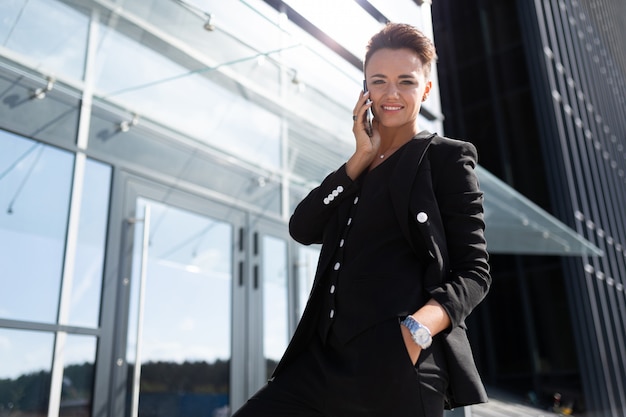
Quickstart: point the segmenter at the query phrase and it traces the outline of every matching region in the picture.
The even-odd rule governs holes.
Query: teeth
[[[385,110],[389,110],[391,111],[395,110],[399,110],[402,108],[400,107],[395,107],[387,106],[383,106],[384,111]]]

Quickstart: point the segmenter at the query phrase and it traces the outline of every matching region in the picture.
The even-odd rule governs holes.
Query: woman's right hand
[[[370,101],[368,104],[369,92],[364,93],[362,91],[353,112],[354,125],[353,123],[353,132],[356,142],[356,148],[354,153],[348,161],[346,165],[346,172],[351,179],[355,180],[364,170],[368,168],[378,153],[380,146],[380,134],[378,131],[378,123],[375,118],[372,122],[372,136],[369,136],[366,129],[366,122],[365,117],[366,111],[374,104]]]
[[[422,350],[420,346],[416,344],[411,335],[410,331],[405,326],[400,324],[402,334],[405,346],[408,354],[413,364],[416,365]]]

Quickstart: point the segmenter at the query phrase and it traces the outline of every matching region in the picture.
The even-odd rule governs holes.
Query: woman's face
[[[427,80],[422,63],[418,55],[410,49],[392,49],[384,48],[373,53],[369,60],[365,69],[367,85],[373,105],[372,109],[375,117],[383,127],[401,127],[409,124],[414,125],[417,119],[421,105],[431,88],[431,82]]]

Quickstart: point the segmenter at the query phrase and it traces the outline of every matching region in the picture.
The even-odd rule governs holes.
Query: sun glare
[[[371,36],[380,29],[381,24],[366,12],[353,0],[286,0],[285,2],[300,14],[359,58],[363,57],[366,43]]]

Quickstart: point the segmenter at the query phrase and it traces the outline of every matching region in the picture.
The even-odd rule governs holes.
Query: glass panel
[[[486,228],[485,233],[490,252],[495,253],[525,254],[573,256],[582,255],[600,255],[604,252],[560,221],[532,202],[489,172],[479,166],[476,171],[485,197],[484,205]]]
[[[165,2],[158,0],[125,0],[125,9],[145,19],[152,25],[208,56],[218,65],[233,62],[254,58],[260,53],[272,56],[284,38],[283,32],[272,21],[278,21],[278,13],[260,1],[247,2],[192,0],[181,2]],[[204,27],[210,13],[213,30],[208,30]],[[264,9],[263,16],[258,9]]]
[[[0,317],[19,320],[28,320],[52,323],[56,322],[65,243],[74,155],[0,130],[0,246],[0,263],[2,270],[0,277]]]
[[[0,416],[13,416],[46,417],[48,412],[50,377],[54,337],[52,333],[48,333],[6,329],[0,328],[0,387]]]
[[[262,236],[263,264],[262,274],[263,284],[263,306],[264,352],[268,379],[275,368],[287,346],[289,336],[288,323],[288,288],[287,277],[288,273],[287,262],[287,245],[284,240],[268,236]]]
[[[151,208],[150,234],[145,285],[145,301],[142,337],[139,345],[141,373],[138,416],[175,416],[209,415],[229,405],[232,265],[233,225],[159,203],[138,199],[137,212],[141,218],[145,206],[149,204]],[[135,236],[131,296],[131,320],[129,328],[128,363],[133,364],[136,359],[140,268],[143,229],[139,226]]]
[[[382,0],[369,0],[369,3],[379,10],[388,19],[393,22],[400,22],[412,24],[419,28],[423,28],[424,22],[421,7],[417,5],[421,1],[407,0],[398,0],[394,1]]]
[[[64,369],[59,417],[86,417],[91,416],[91,406],[93,395],[94,368],[96,349],[96,338],[89,336],[68,335],[66,341],[65,348],[63,352],[64,358]]]
[[[353,0],[318,0],[314,2],[307,0],[284,0],[288,4],[319,28],[359,58],[363,57],[366,45],[370,37],[381,28],[381,23],[378,22]]]
[[[350,156],[354,151],[354,143],[350,144],[344,143],[329,135],[325,135],[318,133],[317,138],[314,132],[293,124],[289,130],[289,146],[288,150],[289,166],[292,167],[293,173],[299,177],[298,182],[306,188],[306,192],[302,197],[321,182],[328,174],[338,169]],[[346,130],[346,137],[353,134]]]
[[[347,113],[349,122],[352,110],[362,88],[363,73],[361,69],[344,62],[337,61],[333,62],[333,57],[328,56],[329,53],[323,50],[319,51],[309,48],[299,47],[284,51],[281,56],[297,74],[297,89],[292,84],[286,91],[287,104],[292,111],[297,111],[304,116],[315,116],[308,121],[321,125],[318,112],[322,112],[324,124],[332,122],[332,126],[323,126],[330,132],[335,132],[344,142],[351,143],[349,139],[344,137],[343,131],[336,132],[335,125],[346,128],[346,124],[340,124]],[[315,109],[312,113],[308,110],[302,112],[296,105],[302,105],[300,101],[304,102],[305,109],[314,105]],[[351,127],[347,126],[347,131],[350,132]]]
[[[107,165],[87,159],[86,165],[77,245],[73,287],[72,292],[69,322],[70,325],[90,327],[97,327],[99,322],[100,298],[105,250],[105,244],[111,174],[111,167]]]
[[[175,141],[181,136],[173,131],[167,131],[144,119],[136,126],[124,133],[113,134],[116,124],[121,119],[105,109],[103,103],[96,101],[102,108],[95,108],[91,119],[90,130],[90,148],[100,154],[103,153],[121,163],[141,169],[148,169],[163,175],[170,175],[177,178],[181,183],[186,182],[210,189],[271,212],[279,213],[280,208],[281,184],[270,171],[263,169],[252,169],[251,165],[244,162],[239,158],[227,158],[214,156],[200,151],[193,145],[185,146]],[[258,151],[257,147],[249,147],[247,151],[254,149]],[[167,164],[162,163],[167,159]]]
[[[97,64],[97,85],[108,99],[112,99],[129,107],[141,109],[142,115],[164,124],[183,133],[260,165],[276,168],[280,167],[280,121],[279,117],[232,92],[206,77],[205,73],[213,69],[190,70],[155,51],[108,28],[99,50]]]
[[[301,316],[307,303],[314,279],[320,252],[320,247],[304,247],[300,246],[298,249],[297,285],[297,311],[299,316]]]
[[[37,67],[45,68],[62,74],[67,77],[82,78],[85,59],[86,42],[88,29],[88,18],[84,15],[58,1],[40,0],[5,0],[0,3],[0,44],[35,61]]]
[[[20,67],[4,59],[0,52],[0,126],[5,130],[31,138],[39,139],[52,144],[58,144],[71,147],[75,145],[78,122],[78,116],[80,103],[78,91],[60,82],[55,82],[52,90],[46,93],[44,99],[35,99],[34,94],[37,89],[46,88],[48,81],[34,70],[32,75]]]
[[[419,126],[420,130],[427,130],[432,133],[436,133],[441,134],[441,131],[439,130],[439,126],[441,122],[437,120],[429,120],[424,117],[420,115],[418,119]]]
[[[272,9],[261,1],[226,1],[184,0],[192,7],[187,7],[177,2],[170,2],[137,0],[127,1],[125,7],[132,12],[145,17],[153,25],[182,40],[186,43],[201,51],[208,53],[220,62],[229,61],[241,56],[241,51],[247,50],[248,54],[254,50],[266,51],[267,45],[278,45],[283,37],[282,31],[271,21],[278,21],[278,12]],[[211,22],[214,27],[214,31],[208,31],[204,26],[208,19],[209,13],[212,17]],[[233,39],[232,34],[236,34],[237,39]],[[258,11],[263,8],[263,15]]]

